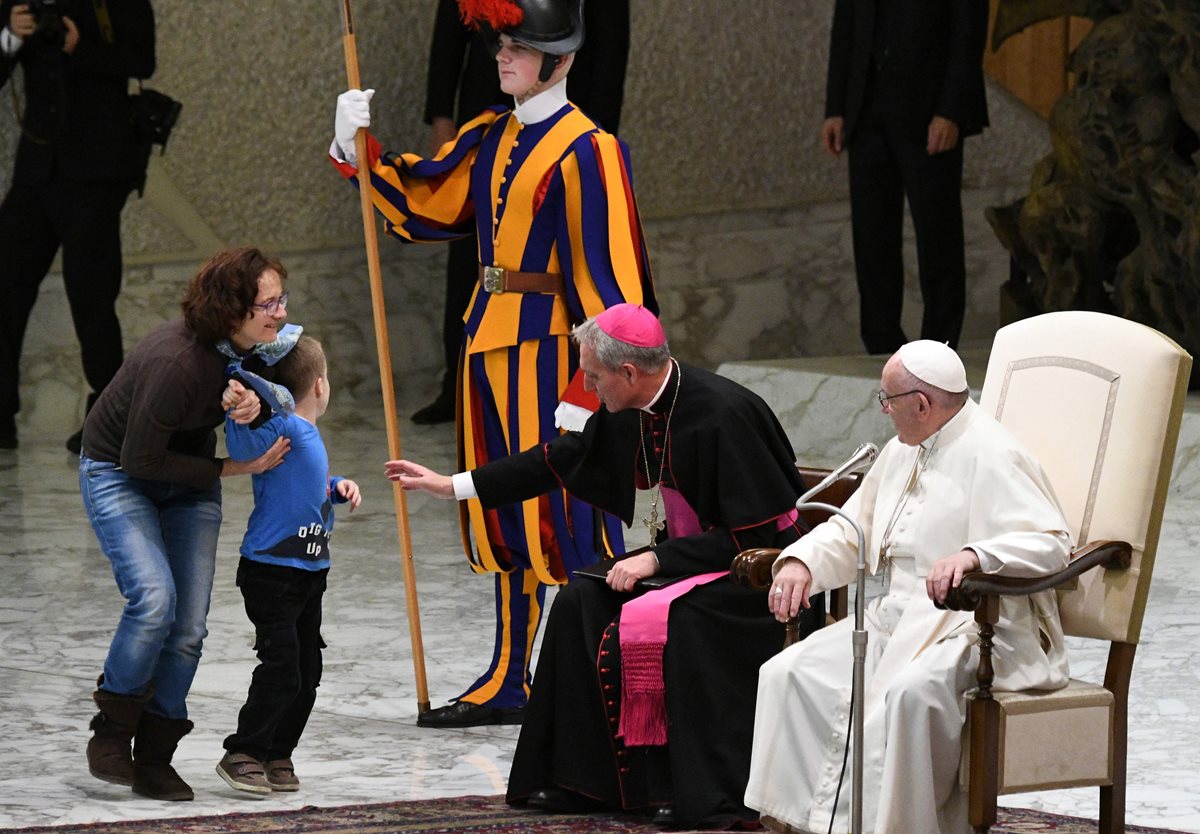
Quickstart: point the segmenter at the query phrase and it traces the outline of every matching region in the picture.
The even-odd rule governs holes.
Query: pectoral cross
[[[649,516],[642,519],[642,523],[650,532],[650,544],[652,545],[656,542],[658,533],[666,527],[665,522],[658,520],[657,510],[657,506],[652,506]]]

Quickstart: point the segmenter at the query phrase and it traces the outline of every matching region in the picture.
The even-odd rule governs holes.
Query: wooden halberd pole
[[[377,224],[371,199],[370,178],[366,130],[359,130],[356,139],[358,180],[374,320],[374,325],[387,432],[389,459],[396,460],[402,457],[394,393],[389,343],[378,246]],[[412,550],[405,494],[397,481],[393,486],[398,535],[400,547],[419,713],[430,708]],[[342,0],[343,41],[348,89],[361,89],[351,0]]]

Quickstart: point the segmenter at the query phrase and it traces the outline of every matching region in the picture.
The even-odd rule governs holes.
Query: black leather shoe
[[[454,396],[439,396],[436,400],[414,413],[411,418],[412,422],[419,425],[430,425],[451,422],[456,419],[456,412]]]
[[[77,455],[81,453],[82,428],[69,437],[66,441],[65,445],[67,450],[72,453]]]
[[[582,798],[563,789],[553,786],[532,792],[527,800],[528,807],[552,813],[568,813],[579,810]]]
[[[522,724],[525,708],[497,708],[460,701],[454,704],[430,710],[418,715],[417,724],[422,727],[447,728],[489,725],[509,725]]]
[[[672,806],[664,806],[656,809],[653,814],[652,819],[652,824],[661,828],[673,828],[676,823],[675,813]]]

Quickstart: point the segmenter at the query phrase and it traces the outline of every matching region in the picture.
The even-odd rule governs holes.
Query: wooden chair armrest
[[[756,590],[765,591],[770,587],[772,580],[771,567],[781,551],[779,548],[754,548],[743,551],[736,556],[731,563],[730,572],[733,581],[740,586]]]
[[[1089,543],[1075,550],[1067,567],[1054,573],[1038,577],[1024,578],[993,575],[981,572],[974,572],[964,575],[961,585],[950,591],[944,604],[938,605],[939,608],[962,611],[976,611],[985,596],[1022,596],[1057,587],[1099,565],[1108,570],[1125,570],[1131,565],[1132,547],[1128,542],[1104,540]]]
[[[735,583],[754,590],[767,590],[772,583],[771,567],[781,550],[777,548],[754,548],[743,551],[736,556],[731,564],[730,570]],[[862,473],[852,473],[826,487],[815,498],[835,506],[842,506],[857,489],[862,479]],[[812,468],[797,464],[796,468],[806,489],[814,487],[830,473],[828,469]],[[800,513],[799,521],[810,529],[828,518],[829,512],[817,510],[808,510]]]
[[[772,567],[781,550],[777,548],[754,548],[743,551],[733,558],[730,568],[731,579],[740,586],[759,591],[767,591],[773,582]],[[828,486],[816,496],[820,501],[841,507],[860,485],[863,473],[854,473]],[[846,617],[848,592],[845,587],[831,590],[827,595],[827,621],[831,622]],[[806,488],[813,488],[829,474],[829,470],[810,468],[797,464],[797,470]],[[828,518],[829,512],[817,510],[807,510],[800,513],[799,519],[801,526],[810,529]],[[791,645],[798,640],[798,617],[788,621],[785,646]]]
[[[729,574],[736,585],[758,591],[767,591],[773,582],[772,565],[782,550],[778,548],[753,548],[741,552],[732,560]],[[799,641],[799,616],[788,619],[785,625],[784,649]]]

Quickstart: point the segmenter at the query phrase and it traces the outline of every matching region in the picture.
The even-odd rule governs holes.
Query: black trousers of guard
[[[441,396],[453,402],[456,398],[457,371],[464,333],[463,318],[478,280],[478,245],[475,233],[466,238],[450,241],[448,248],[446,279],[446,291],[443,315],[443,346],[445,366]]]

